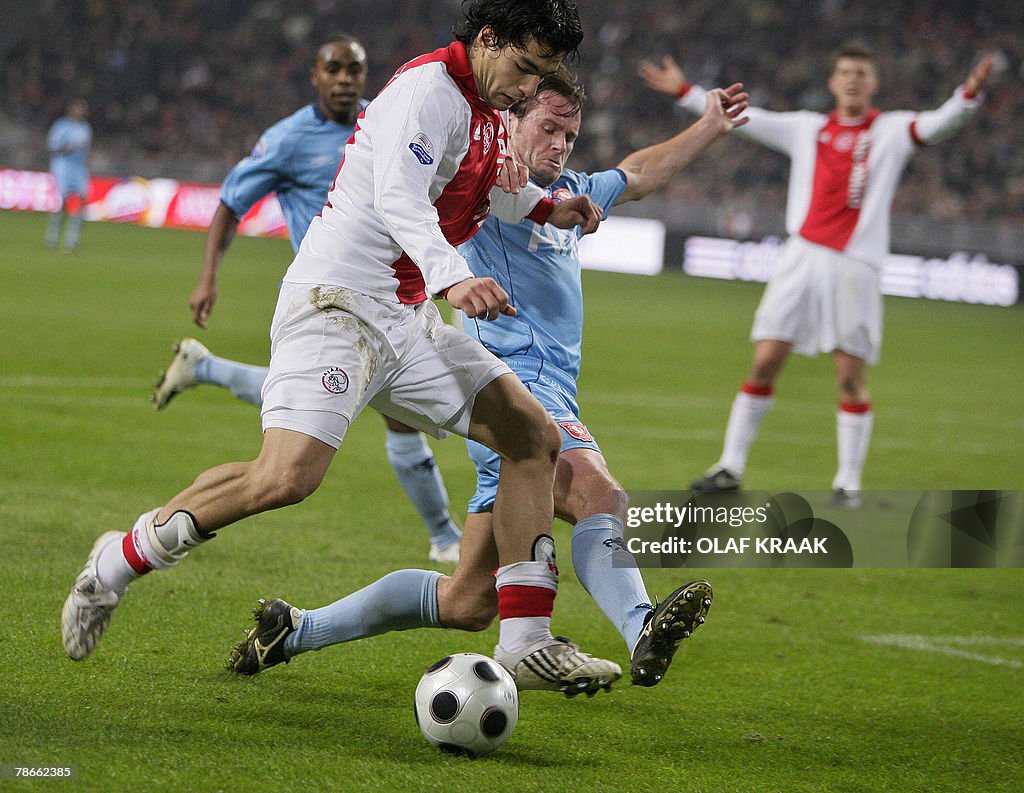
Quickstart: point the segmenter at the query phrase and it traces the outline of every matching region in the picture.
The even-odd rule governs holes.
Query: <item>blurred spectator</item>
[[[919,154],[895,199],[894,213],[912,210],[935,218],[1020,223],[1024,218],[1024,150],[1018,132],[1024,125],[1024,93],[1021,89],[1024,29],[1019,0],[950,3],[943,0],[891,0],[885,4],[816,0],[606,0],[582,8],[586,34],[578,71],[589,92],[588,133],[574,153],[573,167],[584,171],[673,134],[687,120],[675,114],[668,100],[644,89],[636,75],[638,60],[672,54],[696,81],[707,86],[744,81],[753,92],[752,103],[778,110],[827,107],[830,99],[820,78],[832,48],[846,39],[860,38],[880,54],[884,91],[877,99],[882,108],[938,107],[981,50],[999,51],[1004,69],[971,133],[986,138],[982,146],[942,146]],[[94,148],[95,171],[220,181],[269,124],[308,98],[308,66],[316,43],[331,31],[348,31],[372,44],[368,95],[372,96],[404,60],[450,41],[450,26],[458,17],[459,0],[411,0],[385,4],[372,0],[310,0],[300,5],[279,0],[41,0],[35,18],[0,51],[0,117],[43,131],[58,115],[71,93],[89,98],[98,145]],[[685,208],[719,204],[735,207],[782,206],[788,164],[781,158],[744,141],[728,139],[714,157],[702,158],[658,200]],[[0,142],[0,164],[26,164],[24,153]],[[45,167],[45,152],[38,151],[31,165]]]

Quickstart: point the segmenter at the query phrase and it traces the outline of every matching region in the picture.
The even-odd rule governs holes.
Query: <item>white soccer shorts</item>
[[[261,394],[263,429],[280,428],[301,432],[338,449],[351,422],[367,404],[389,416],[441,439],[450,432],[467,435],[475,397],[490,381],[512,371],[474,339],[443,322],[435,306],[428,301],[414,306],[377,299],[342,287],[283,283],[271,329],[271,366]]]
[[[873,364],[878,362],[881,347],[883,306],[879,271],[867,263],[852,259],[835,250],[823,247],[794,236],[787,241],[778,265],[770,278],[754,319],[751,341],[776,340],[791,342],[795,352],[812,357],[819,353],[841,350]]]

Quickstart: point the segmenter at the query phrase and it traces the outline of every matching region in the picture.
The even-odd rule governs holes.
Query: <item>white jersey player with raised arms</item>
[[[739,488],[750,448],[773,399],[774,384],[791,350],[811,357],[822,351],[833,354],[839,395],[837,418],[838,470],[832,482],[834,506],[849,508],[860,506],[861,475],[874,422],[865,367],[878,361],[882,335],[881,265],[889,250],[891,205],[903,168],[918,146],[939,142],[957,130],[981,103],[980,92],[991,69],[991,57],[982,60],[963,85],[938,109],[924,112],[901,111],[881,112],[870,104],[879,86],[873,54],[861,45],[849,43],[835,52],[828,84],[837,106],[829,115],[810,111],[778,112],[749,108],[750,122],[737,133],[789,156],[791,161],[786,212],[787,241],[779,265],[772,274],[755,317],[751,338],[755,345],[754,360],[742,389],[733,403],[721,458],[692,488],[700,490],[727,490]],[[645,62],[640,73],[653,88],[679,97],[679,105],[695,113],[703,108],[705,91],[686,82],[684,73],[667,57],[660,67]]]
[[[553,514],[552,486],[560,436],[552,420],[509,369],[476,341],[443,323],[428,296],[443,293],[452,305],[472,317],[516,312],[494,279],[476,278],[453,246],[471,236],[491,209],[517,222],[527,218],[595,231],[601,215],[587,195],[555,203],[538,188],[526,188],[526,170],[504,160],[502,110],[535,93],[540,79],[577,50],[583,31],[571,0],[475,0],[462,6],[466,17],[452,45],[409,63],[363,112],[321,217],[313,222],[285,279],[271,328],[272,357],[263,400],[264,440],[258,460],[212,468],[162,507],[143,514],[129,533],[107,532],[99,537],[64,606],[61,631],[67,654],[78,661],[92,652],[130,581],[152,570],[172,567],[217,530],[250,515],[299,502],[317,490],[351,422],[368,403],[406,424],[439,435],[452,430],[482,442],[503,456],[502,484],[495,510],[501,659],[513,672],[526,661],[544,662],[558,671],[552,690],[596,691],[622,676],[618,665],[579,651],[575,645],[552,635],[550,622],[558,581],[550,530]],[[427,604],[439,576],[423,573],[401,596]],[[278,628],[290,618],[287,610],[269,617]]]

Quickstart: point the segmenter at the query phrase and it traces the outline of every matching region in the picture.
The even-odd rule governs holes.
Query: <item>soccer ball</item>
[[[486,656],[473,653],[461,653],[448,656],[436,662],[424,674],[415,690],[415,712],[418,724],[426,740],[443,751],[477,757],[490,753],[507,740],[518,720],[519,700],[514,678],[499,664]]]

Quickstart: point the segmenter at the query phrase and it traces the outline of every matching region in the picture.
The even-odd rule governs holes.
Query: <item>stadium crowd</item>
[[[827,0],[608,0],[580,5],[586,33],[578,70],[588,90],[587,134],[574,153],[573,167],[587,170],[668,136],[691,121],[666,99],[645,88],[637,76],[638,61],[672,54],[696,82],[708,86],[745,81],[752,104],[775,110],[831,108],[824,78],[831,49],[853,37],[870,45],[878,55],[884,86],[876,100],[883,109],[937,107],[949,96],[981,50],[997,52],[1000,70],[986,105],[960,145],[943,146],[915,157],[896,197],[895,211],[945,219],[1016,223],[1024,219],[1024,152],[1018,131],[1024,126],[1024,22],[1018,0],[949,3],[942,0],[892,0],[886,4]],[[451,23],[458,18],[458,0],[410,0],[383,4],[374,0],[312,0],[299,4],[276,0],[44,0],[19,32],[0,44],[0,116],[17,125],[39,130],[38,147],[28,164],[0,139],[0,163],[45,168],[44,133],[69,99],[79,94],[89,100],[95,137],[94,170],[119,175],[164,176],[218,182],[270,123],[313,98],[308,69],[317,43],[333,31],[349,31],[366,42],[370,65],[370,97],[405,59],[449,42]],[[742,215],[745,207],[784,205],[787,160],[743,140],[728,140],[674,182],[660,200],[688,207],[711,203]]]

